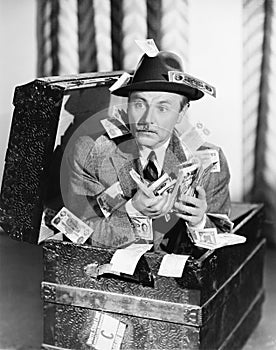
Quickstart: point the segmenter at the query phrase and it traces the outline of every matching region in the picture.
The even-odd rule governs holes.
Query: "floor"
[[[11,240],[7,236],[0,232],[0,350],[39,350],[43,335],[43,329],[42,318],[43,314],[42,303],[40,299],[40,283],[42,279],[42,250],[40,246],[36,246]],[[276,278],[274,277],[276,266],[276,250],[267,250],[266,258],[264,283],[266,291],[266,299],[263,309],[263,317],[260,323],[242,350],[269,350],[276,349]]]

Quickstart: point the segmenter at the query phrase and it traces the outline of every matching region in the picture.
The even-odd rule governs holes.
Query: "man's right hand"
[[[169,211],[170,207],[170,196],[172,195],[166,192],[161,195],[156,196],[152,197],[149,197],[145,194],[139,189],[138,190],[132,199],[132,204],[135,209],[144,215],[154,219],[160,217],[164,215]]]

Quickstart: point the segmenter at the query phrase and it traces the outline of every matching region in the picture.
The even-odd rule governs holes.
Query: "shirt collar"
[[[139,146],[140,159],[142,164],[142,167],[144,167],[147,161],[149,155],[152,150],[155,152],[157,160],[157,162],[161,169],[162,169],[164,161],[166,151],[170,142],[170,139],[168,139],[165,143],[158,147],[154,149],[150,149],[146,147],[141,147]]]

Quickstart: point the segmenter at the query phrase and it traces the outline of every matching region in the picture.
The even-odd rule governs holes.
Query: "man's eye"
[[[139,101],[135,102],[134,103],[135,108],[140,109],[144,107],[144,106],[143,102]]]
[[[170,109],[166,106],[161,106],[163,105],[159,106],[158,107],[159,111],[162,112],[166,112]]]

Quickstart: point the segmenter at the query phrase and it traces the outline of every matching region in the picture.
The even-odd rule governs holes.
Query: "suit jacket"
[[[126,201],[133,197],[138,187],[128,172],[133,168],[142,175],[142,168],[136,143],[132,136],[125,136],[111,140],[108,136],[104,135],[95,140],[88,136],[84,136],[78,139],[68,156],[69,172],[69,186],[68,197],[65,201],[65,205],[80,218],[94,229],[91,239],[94,246],[109,247],[120,247],[135,241],[135,234],[129,217],[123,205],[112,213],[108,218],[104,217],[96,201],[98,195],[119,180]],[[221,149],[213,145],[207,144],[200,149],[212,148],[219,151],[221,172],[213,172],[209,174],[204,186],[206,194],[208,208],[207,212],[229,214],[230,204],[228,185],[230,177],[226,159]],[[186,231],[184,220],[174,217],[168,223],[163,220],[154,226],[154,241],[157,248],[162,243],[164,249],[173,252],[177,252],[175,245],[179,245],[179,237]],[[164,160],[163,170],[173,177],[177,177],[179,164],[185,161],[186,157],[178,137],[173,134],[166,152]],[[207,226],[215,226],[208,217]]]

